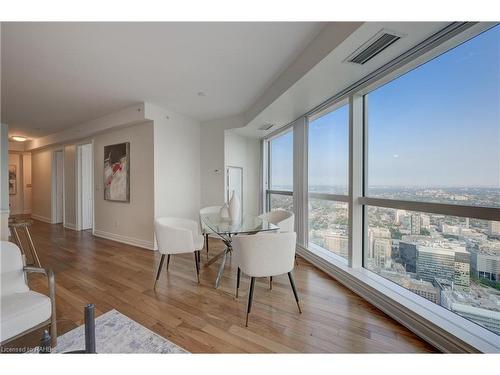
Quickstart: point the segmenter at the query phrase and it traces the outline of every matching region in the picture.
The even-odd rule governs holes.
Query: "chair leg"
[[[156,285],[160,275],[162,267],[164,262],[165,254],[162,254],[161,257],[159,266],[157,272],[156,279],[154,285],[154,290],[156,287]],[[169,256],[170,258],[170,255]]]
[[[236,298],[238,298],[238,293],[240,285],[241,270],[238,266],[237,273],[237,277],[236,294]]]
[[[273,284],[273,278],[274,277],[270,276],[270,290],[272,290]]]
[[[170,256],[172,255],[168,254],[167,257],[167,268],[166,266],[167,270],[168,271],[170,260]]]
[[[255,283],[255,277],[251,277],[250,291],[249,292],[247,308],[246,321],[245,326],[248,327],[248,320],[249,314],[251,311],[252,302]]]
[[[207,260],[208,262],[209,256],[208,258],[209,252],[209,239],[208,234],[205,234],[205,243],[206,248]]]
[[[289,279],[294,295],[297,305],[300,314],[301,312],[302,314],[301,308],[299,302],[298,294],[296,288],[292,273],[288,271],[288,275]]]
[[[194,254],[196,269],[197,276],[197,280],[198,284],[200,283],[199,274],[199,268],[198,255],[199,255],[198,251],[195,251]]]

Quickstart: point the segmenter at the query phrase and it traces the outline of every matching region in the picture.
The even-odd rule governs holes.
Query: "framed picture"
[[[9,195],[16,195],[17,193],[17,170],[16,165],[9,165],[8,170],[9,180],[8,178],[9,184]]]
[[[104,200],[122,202],[130,202],[130,142],[120,143],[121,144],[109,145],[104,147]]]

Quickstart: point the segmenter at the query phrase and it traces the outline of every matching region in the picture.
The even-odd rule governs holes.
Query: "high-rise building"
[[[443,279],[463,287],[469,287],[470,283],[470,256],[463,246],[429,246],[417,245],[417,274],[420,279],[434,283],[434,279]]]
[[[389,229],[381,227],[373,227],[368,230],[368,252],[369,258],[374,258],[374,240],[377,238],[384,238],[389,239],[391,238],[391,234]]]
[[[348,236],[342,233],[335,233],[329,234],[324,235],[326,248],[336,254],[345,258],[349,257],[348,256]]]
[[[430,217],[427,215],[422,215],[424,214],[420,215],[421,221],[421,227],[426,229],[430,227]]]
[[[410,230],[412,235],[419,235],[421,230],[420,215],[418,214],[412,214],[410,220]]]
[[[375,238],[373,244],[373,248],[374,260],[376,265],[381,268],[385,268],[389,264],[391,258],[392,244],[391,239],[385,238]]]
[[[500,221],[489,221],[488,226],[488,232],[490,236],[499,236],[500,238]]]
[[[405,267],[406,272],[416,273],[417,251],[417,246],[415,243],[400,241],[399,244],[399,252],[397,262],[401,264]]]
[[[500,252],[496,253],[491,251],[482,251],[480,250],[471,254],[471,267],[472,271],[476,277],[486,279],[500,284]]]

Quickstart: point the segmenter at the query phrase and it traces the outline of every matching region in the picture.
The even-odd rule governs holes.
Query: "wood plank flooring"
[[[57,310],[59,336],[83,323],[83,307],[88,303],[95,303],[97,315],[115,309],[193,353],[296,353],[313,353],[436,352],[434,348],[392,319],[301,258],[294,272],[303,312],[299,315],[286,274],[273,279],[273,289],[269,290],[269,279],[257,280],[254,296],[254,302],[247,329],[244,324],[249,278],[243,275],[239,298],[235,299],[236,270],[229,258],[221,285],[217,291],[213,286],[219,264],[206,265],[206,252],[202,251],[201,282],[197,285],[193,254],[172,256],[168,273],[164,268],[156,289],[152,289],[159,258],[158,253],[95,237],[88,232],[78,232],[36,221],[32,228],[33,237],[43,266],[54,269],[56,277]],[[46,291],[46,280],[36,274],[29,277],[32,288],[42,292]],[[35,332],[10,345],[36,345],[41,333]],[[222,242],[211,240],[210,255],[222,250]]]

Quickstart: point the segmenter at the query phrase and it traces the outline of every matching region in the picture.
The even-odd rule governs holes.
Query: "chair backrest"
[[[194,251],[194,236],[199,234],[198,224],[195,220],[171,217],[162,217],[155,220],[155,232],[159,251],[164,254],[185,253]]]
[[[219,213],[222,207],[223,206],[210,206],[202,208],[201,208],[199,212],[201,214],[210,214]]]
[[[290,211],[282,209],[275,209],[259,216],[261,218],[266,220],[271,223],[276,225],[280,228],[279,232],[294,232],[294,213]]]
[[[296,236],[296,232],[286,232],[282,233],[263,233],[252,235],[238,235],[233,238],[232,245],[234,252],[234,258],[237,265],[246,274],[253,277],[264,277],[278,275],[290,272],[294,267],[295,258]]]
[[[27,285],[23,269],[24,265],[21,251],[16,244],[6,241],[0,241],[0,295],[3,296],[9,295],[15,293],[20,293],[28,291],[29,289]]]

